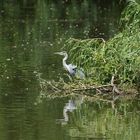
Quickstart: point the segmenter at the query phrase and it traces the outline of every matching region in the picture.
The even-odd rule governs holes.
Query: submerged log
[[[66,94],[77,93],[85,95],[87,95],[91,96],[97,94],[109,94],[109,93],[118,95],[123,93],[124,92],[120,91],[114,83],[114,76],[113,74],[110,84],[104,85],[94,85],[90,83],[91,84],[85,83],[83,83],[79,81],[72,83],[73,82],[65,83],[63,79],[59,79],[61,80],[58,82],[52,81],[54,80],[50,81],[47,81],[43,79],[39,76],[39,79],[40,87],[42,91],[57,93],[62,93],[60,94],[64,93]]]

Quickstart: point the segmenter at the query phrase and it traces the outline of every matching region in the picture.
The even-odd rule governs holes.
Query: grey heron
[[[63,66],[65,70],[69,72],[70,75],[75,76],[81,79],[85,79],[85,75],[82,70],[83,69],[78,69],[76,65],[71,64],[67,64],[66,61],[68,59],[68,55],[66,51],[62,51],[64,52],[57,52],[54,54],[58,54],[64,56],[63,60],[62,61]]]

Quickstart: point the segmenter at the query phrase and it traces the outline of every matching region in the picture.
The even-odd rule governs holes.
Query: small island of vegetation
[[[104,95],[104,93],[113,93],[118,95],[122,95],[131,93],[137,95],[140,90],[140,34],[139,30],[140,26],[140,4],[134,1],[128,1],[127,5],[121,14],[120,22],[120,32],[113,37],[108,40],[104,40],[103,38],[79,39],[71,38],[67,40],[63,49],[67,50],[73,63],[80,67],[84,68],[87,76],[85,80],[74,79],[72,82],[66,82],[61,77],[58,82],[52,81],[46,81],[39,76],[39,79],[42,92],[41,96],[46,96],[45,92],[42,91],[47,91],[47,94],[52,91],[57,94],[49,94],[50,97],[60,95],[61,92],[61,96],[68,95],[72,93],[80,93],[90,96],[94,96],[98,94]]]

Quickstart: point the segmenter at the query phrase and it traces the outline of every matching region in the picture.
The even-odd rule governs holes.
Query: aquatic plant
[[[67,41],[65,45],[69,51],[70,54],[72,59],[77,65],[82,67],[86,70],[87,74],[87,76],[91,78],[92,80],[102,84],[110,82],[112,75],[115,75],[115,81],[120,84],[139,85],[140,80],[140,34],[139,30],[140,26],[140,4],[139,4],[134,1],[130,1],[124,10],[121,15],[120,23],[121,31],[112,38],[105,42],[104,39],[100,38],[87,39],[83,40],[79,39],[74,39],[72,38],[68,40]]]

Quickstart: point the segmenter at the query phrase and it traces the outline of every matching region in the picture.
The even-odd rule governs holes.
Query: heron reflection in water
[[[66,125],[69,121],[69,116],[70,118],[69,113],[75,112],[73,111],[77,109],[79,108],[80,108],[80,107],[84,100],[84,97],[82,96],[77,97],[79,98],[73,99],[69,99],[67,103],[65,105],[63,109],[63,119],[57,119],[57,123],[61,123],[61,125]]]
[[[76,65],[71,64],[67,64],[66,61],[68,59],[68,55],[66,51],[62,51],[64,52],[57,52],[54,54],[58,54],[64,56],[63,60],[62,61],[63,66],[66,71],[68,71],[71,76],[76,76],[76,77],[81,79],[85,79],[85,75],[82,69],[80,68],[79,70]]]

